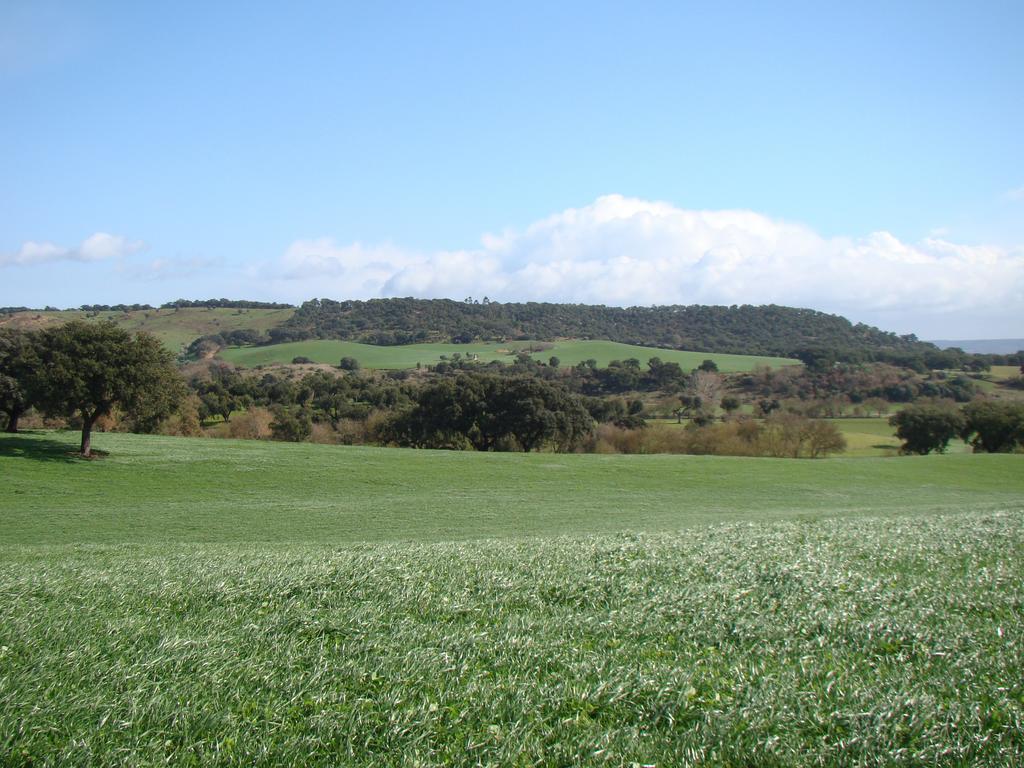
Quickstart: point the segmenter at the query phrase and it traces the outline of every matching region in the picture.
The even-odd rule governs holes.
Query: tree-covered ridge
[[[616,307],[573,304],[483,302],[399,298],[341,302],[318,298],[304,303],[284,325],[269,332],[275,342],[313,338],[354,340],[387,345],[434,341],[502,341],[514,339],[554,340],[558,338],[601,339],[648,346],[745,354],[789,356],[809,348],[919,354],[935,348],[912,335],[901,336],[818,311],[773,305]]]
[[[294,306],[288,303],[245,300],[220,299],[195,300],[179,299],[161,304],[158,309],[211,308],[252,309],[288,309]],[[77,308],[77,311],[91,312],[130,312],[152,310],[157,308],[147,303],[136,303],[130,304],[121,303],[113,305],[103,304],[84,304]],[[22,312],[47,312],[76,311],[76,308],[65,310],[49,306],[42,309],[19,306],[0,307],[0,314],[14,314]]]

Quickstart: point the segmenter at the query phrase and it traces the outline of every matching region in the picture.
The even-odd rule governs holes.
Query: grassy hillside
[[[94,434],[94,449],[111,451],[108,458],[88,463],[66,455],[76,445],[74,432],[0,437],[0,509],[4,509],[2,541],[10,543],[314,541],[321,542],[423,540],[667,530],[709,522],[831,515],[874,515],[941,510],[1006,508],[1024,501],[1024,457],[1011,455],[961,455],[875,459],[785,460],[662,455],[646,456],[482,453],[385,449],[110,434]]]
[[[0,762],[9,765],[674,765],[1014,765],[1024,761],[1024,687],[1019,681],[1024,575],[1024,457],[965,455],[879,460],[790,461],[664,457],[461,454],[97,434],[109,457],[88,463],[67,456],[74,436],[44,433],[0,439]]]
[[[482,343],[460,344],[432,343],[397,346],[376,346],[336,340],[312,340],[279,344],[263,347],[245,347],[226,349],[220,354],[224,360],[247,367],[277,363],[285,364],[300,356],[322,363],[337,364],[342,357],[354,357],[366,368],[389,369],[414,368],[418,362],[424,366],[438,363],[443,355],[449,357],[457,352],[464,357],[476,355],[484,362],[495,360],[510,362],[516,351],[538,346],[537,342]],[[542,350],[531,353],[534,358],[546,362],[553,356],[557,356],[563,366],[570,366],[593,358],[604,368],[610,361],[637,358],[644,366],[651,357],[659,357],[665,362],[678,362],[686,372],[698,366],[704,359],[714,359],[722,372],[748,371],[759,365],[776,367],[800,363],[793,359],[682,351],[637,346],[608,341],[575,341],[547,342]]]
[[[90,320],[111,320],[130,331],[146,331],[154,334],[170,349],[177,354],[197,337],[233,330],[252,329],[264,332],[283,323],[294,313],[294,309],[181,308],[177,309],[156,309],[122,312],[86,312],[74,310],[57,311],[21,312],[0,317],[0,324],[21,328],[34,329],[57,325],[77,319]]]

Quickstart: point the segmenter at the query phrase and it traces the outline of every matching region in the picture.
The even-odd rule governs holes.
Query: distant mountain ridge
[[[1003,339],[981,339],[959,340],[931,340],[930,343],[942,349],[957,347],[969,353],[984,354],[1010,354],[1024,350],[1024,338],[1007,338]]]

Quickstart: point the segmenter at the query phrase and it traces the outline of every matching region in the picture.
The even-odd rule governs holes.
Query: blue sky
[[[1024,2],[830,3],[293,3],[72,3],[3,1],[0,20],[0,305],[63,306],[218,296],[284,300],[404,295],[583,301],[613,304],[770,302],[808,306],[925,337],[1024,336]]]

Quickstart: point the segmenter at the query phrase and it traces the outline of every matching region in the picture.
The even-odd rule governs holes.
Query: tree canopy
[[[593,419],[580,399],[561,388],[537,378],[522,376],[507,377],[482,374],[462,374],[454,379],[443,379],[425,386],[419,393],[416,404],[392,422],[389,437],[393,443],[414,447],[459,448],[471,447],[480,450],[535,450],[547,445],[562,451],[571,450],[593,431]]]
[[[6,432],[17,432],[19,418],[31,405],[30,381],[38,363],[33,335],[27,332],[13,329],[0,328],[0,410],[7,415]]]
[[[172,354],[152,335],[141,333],[134,336],[111,322],[90,323],[74,320],[67,324],[43,330],[39,335],[38,351],[40,375],[34,377],[35,401],[40,410],[50,415],[82,418],[81,455],[91,456],[91,430],[97,419],[110,413],[116,407],[133,420],[139,431],[147,431],[172,412],[185,393],[183,383],[174,366]]]
[[[970,442],[976,451],[993,452],[1009,452],[1024,446],[1024,403],[1018,402],[978,401],[968,404],[964,409],[965,422],[961,434],[962,439]]]
[[[890,418],[889,423],[896,428],[896,436],[903,441],[901,452],[926,455],[934,451],[938,453],[944,453],[949,442],[964,429],[965,420],[961,411],[950,407],[939,405],[923,404],[908,406]]]

